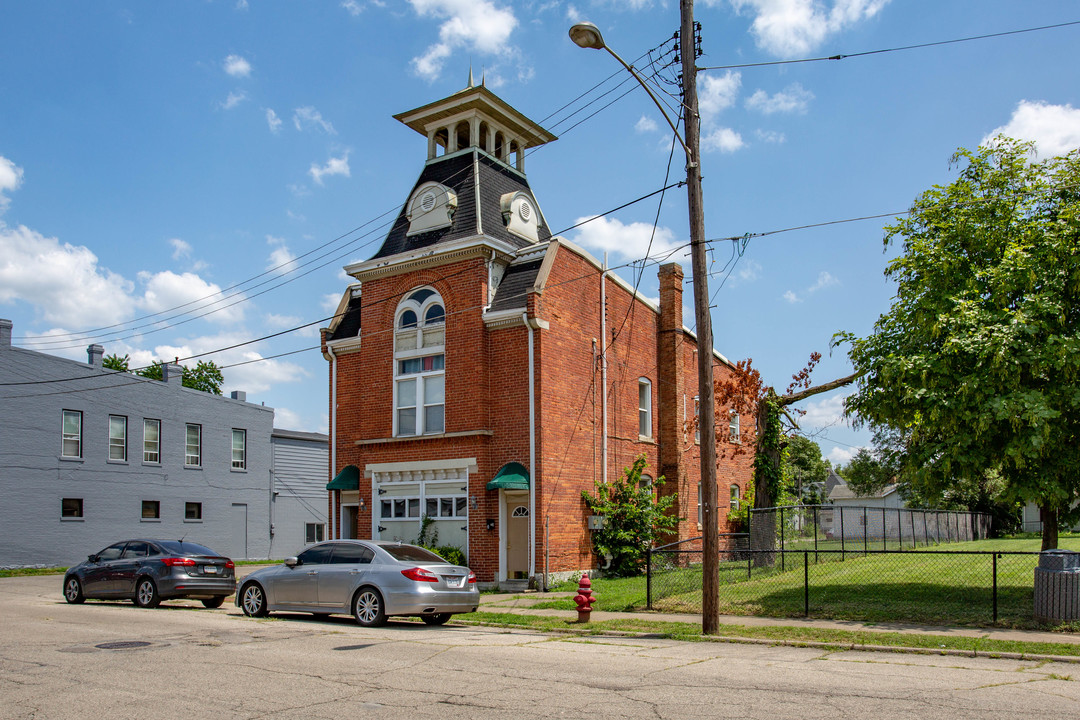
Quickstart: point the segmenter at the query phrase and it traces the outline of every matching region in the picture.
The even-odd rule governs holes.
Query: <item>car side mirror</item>
[[[92,563],[97,563],[101,560],[100,559],[99,555],[95,554],[92,554],[88,556],[88,561]]]
[[[296,557],[289,557],[284,560],[285,565],[290,568],[294,568],[297,566],[302,564],[300,560]]]

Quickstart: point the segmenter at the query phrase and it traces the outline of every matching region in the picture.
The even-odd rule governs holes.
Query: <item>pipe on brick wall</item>
[[[608,419],[607,350],[606,303],[606,277],[608,266],[606,251],[603,260],[603,269],[600,280],[601,301],[600,305],[601,319],[601,389],[602,407],[601,477],[604,484],[608,483]]]
[[[330,441],[331,479],[337,474],[337,452],[336,435],[337,425],[336,421],[337,411],[337,386],[338,360],[332,346],[326,342],[326,348],[331,358],[332,365],[330,423]],[[328,511],[328,522],[329,526],[327,538],[340,538],[340,526],[336,535],[334,534],[335,520],[334,506],[332,502]]]
[[[535,416],[535,378],[534,355],[534,326],[527,312],[523,312],[523,321],[528,331],[528,357],[529,419],[529,466],[530,480],[529,484],[530,500],[529,525],[529,577],[535,577],[536,563],[535,564],[536,530],[535,518],[536,514],[536,468],[535,437],[536,433]]]

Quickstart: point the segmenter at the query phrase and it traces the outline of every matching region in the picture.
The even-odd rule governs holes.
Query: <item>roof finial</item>
[[[481,86],[486,87],[486,68],[482,68],[482,73]]]
[[[474,82],[473,71],[472,66],[470,61],[469,72],[469,76],[468,83],[467,87],[470,88],[474,87]]]

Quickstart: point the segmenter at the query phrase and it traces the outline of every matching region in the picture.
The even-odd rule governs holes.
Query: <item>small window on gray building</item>
[[[201,466],[201,425],[188,423],[186,426],[186,438],[185,461],[185,466],[197,467]]]
[[[232,429],[232,460],[231,467],[235,470],[241,470],[246,469],[246,431],[241,429]]]
[[[142,500],[142,507],[141,516],[142,520],[160,519],[160,501],[156,500]]]
[[[307,544],[311,544],[325,540],[325,524],[317,523],[306,523],[305,526],[305,541]]]
[[[62,427],[62,457],[75,458],[81,458],[82,440],[82,411],[63,410]]]
[[[62,518],[69,519],[81,519],[84,517],[83,510],[83,498],[62,498]]]
[[[152,419],[144,419],[144,462],[157,464],[160,463],[160,420]]]
[[[127,461],[127,418],[123,416],[109,415],[109,460],[114,461]]]
[[[185,521],[202,521],[202,502],[185,502]]]

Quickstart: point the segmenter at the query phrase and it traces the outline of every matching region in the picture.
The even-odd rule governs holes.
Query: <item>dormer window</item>
[[[535,206],[535,201],[525,192],[520,191],[504,194],[500,200],[501,211],[504,223],[510,232],[534,243],[539,241],[539,229],[542,225],[541,217]]]
[[[394,345],[394,436],[437,434],[445,432],[444,408],[445,402],[445,309],[441,296],[431,288],[420,288],[407,295],[399,304],[396,315]]]
[[[439,183],[429,182],[423,184],[414,191],[413,196],[409,199],[407,218],[410,224],[407,236],[451,226],[458,203],[457,196],[451,189]]]

